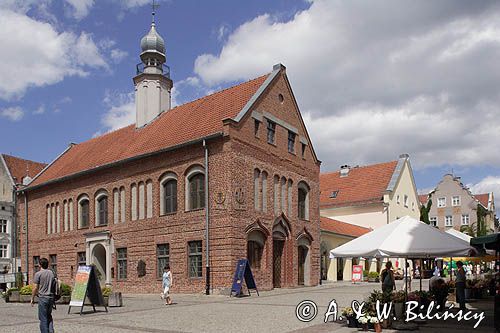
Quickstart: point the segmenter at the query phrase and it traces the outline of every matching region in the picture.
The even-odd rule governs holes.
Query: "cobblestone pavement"
[[[54,314],[56,332],[111,332],[255,332],[354,332],[358,331],[339,323],[323,322],[324,315],[331,300],[335,299],[340,308],[350,305],[352,300],[362,300],[372,289],[380,288],[378,284],[361,283],[354,285],[343,282],[314,287],[275,290],[248,297],[235,299],[224,296],[186,295],[173,295],[174,305],[164,306],[159,295],[124,295],[124,308],[110,308],[108,314],[98,307],[99,313],[87,313],[80,316],[76,307],[71,314],[67,314],[68,306],[60,304]],[[38,332],[37,310],[28,304],[14,303],[6,303],[0,301],[0,332]],[[450,319],[446,321],[431,320],[420,326],[420,332],[472,332],[473,322],[463,323]],[[486,318],[480,325],[477,332],[493,332],[493,300],[484,301],[468,304],[471,309],[478,308],[485,312]],[[303,300],[313,300],[318,308],[318,316],[308,323],[299,321],[295,315],[296,306]],[[418,289],[418,281],[412,287]],[[384,329],[384,333],[396,331]],[[87,311],[92,309],[86,306]]]

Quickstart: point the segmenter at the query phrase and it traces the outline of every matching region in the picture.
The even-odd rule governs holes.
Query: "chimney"
[[[340,177],[344,177],[348,176],[349,172],[351,168],[349,165],[342,165],[340,168]]]

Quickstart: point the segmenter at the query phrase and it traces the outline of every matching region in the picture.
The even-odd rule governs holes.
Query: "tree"
[[[485,218],[488,213],[488,211],[480,204],[478,204],[476,214],[477,212],[477,221],[476,236],[478,237],[486,235],[488,232],[486,224]]]
[[[422,205],[420,209],[420,221],[427,223],[425,224],[430,224],[429,215],[430,210],[432,205],[432,200],[429,199],[427,203],[427,205]]]

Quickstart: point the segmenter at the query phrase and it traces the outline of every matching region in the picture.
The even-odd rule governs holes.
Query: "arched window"
[[[88,228],[89,226],[89,200],[88,196],[84,195],[79,198],[78,203],[78,228]]]
[[[63,215],[64,231],[68,231],[69,230],[68,221],[69,223],[68,216],[68,204],[67,200],[64,200],[63,203]]]
[[[48,203],[46,207],[47,217],[47,234],[51,234],[51,208],[49,204]]]
[[[123,223],[125,222],[126,212],[126,208],[125,187],[121,186],[123,187],[120,187],[120,222]]]
[[[265,241],[265,235],[261,231],[255,230],[248,234],[247,241],[247,257],[250,265],[252,269],[261,269],[261,263],[263,252]]]
[[[150,179],[146,181],[146,218],[152,218],[153,214],[153,186],[152,179],[151,181]]]
[[[98,193],[95,197],[95,210],[96,208],[95,217],[96,226],[100,226],[107,225],[108,223],[108,196],[106,191],[103,190],[98,192]]]
[[[205,177],[203,168],[197,166],[192,168],[186,177],[187,194],[186,197],[187,203],[186,207],[190,210],[200,209],[205,207]]]
[[[261,188],[262,196],[262,211],[266,213],[267,211],[267,178],[268,176],[266,171],[262,171],[261,178],[262,176],[262,184]]]
[[[132,221],[137,220],[137,186],[134,182],[132,185],[131,183],[131,219],[134,220]]]
[[[145,186],[144,182],[140,181],[138,185],[138,205],[139,203],[138,216],[139,220],[144,219],[145,217]]]
[[[309,188],[307,184],[301,181],[298,185],[298,218],[300,219],[309,220]]]
[[[71,199],[69,199],[69,206],[68,210],[69,218],[69,230],[71,230],[71,232],[74,228],[74,215],[73,200]]]
[[[287,213],[287,181],[285,177],[282,177],[281,180],[281,212]]]
[[[273,180],[274,184],[274,209],[275,215],[279,215],[280,201],[280,191],[279,180],[280,180],[279,176],[275,175]]]
[[[119,190],[116,188],[114,188],[113,191],[113,220],[114,224],[115,224],[119,223],[120,219],[120,199]]]
[[[166,172],[160,179],[160,214],[162,215],[169,214],[177,212],[177,175],[172,172]]]

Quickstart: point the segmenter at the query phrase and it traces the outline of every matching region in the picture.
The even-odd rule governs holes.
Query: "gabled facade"
[[[56,159],[20,194],[19,201],[27,200],[28,206],[20,205],[21,219],[28,226],[22,240],[28,239],[28,251],[22,261],[30,276],[36,271],[39,258],[46,257],[63,281],[71,284],[79,264],[95,264],[102,283],[124,292],[158,292],[161,285],[161,273],[165,264],[169,263],[175,279],[174,292],[196,292],[230,289],[237,259],[248,258],[259,289],[305,285],[316,285],[319,281],[319,163],[314,151],[283,66],[275,65],[271,73],[174,108],[143,102],[147,99],[152,80],[164,81],[164,46],[156,30],[149,33],[146,42],[141,43],[144,72],[134,82],[142,99],[137,103],[137,123],[82,143],[72,145]],[[160,93],[169,94],[170,83]]]
[[[16,222],[16,197],[15,192],[39,173],[45,166],[45,164],[27,160],[4,154],[0,154],[0,270],[7,266],[9,273],[17,272],[21,264],[19,260],[18,230],[18,226]]]
[[[459,231],[464,230],[470,233],[469,227],[474,229],[474,234],[477,234],[478,209],[480,210],[479,215],[484,214],[484,228],[486,233],[490,233],[495,232],[494,219],[495,221],[495,205],[493,193],[473,194],[461,181],[461,177],[456,177],[451,174],[445,174],[434,190],[427,195],[421,195],[421,200],[426,206],[429,199],[432,202],[429,217],[430,223],[442,230],[446,230],[452,228]]]
[[[358,167],[343,166],[339,171],[321,174],[320,179],[321,188],[320,201],[321,216],[327,217],[373,229],[384,225],[406,215],[419,219],[419,201],[410,161],[408,155],[404,154],[396,161]]]

